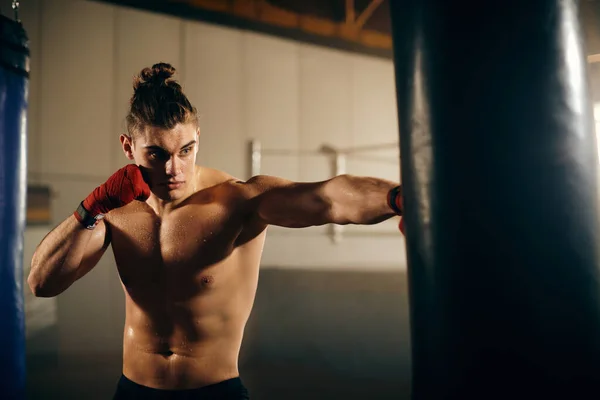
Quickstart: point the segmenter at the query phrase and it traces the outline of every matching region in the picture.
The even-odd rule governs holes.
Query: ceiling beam
[[[346,0],[346,24],[350,25],[355,23],[356,18],[354,3],[354,0]]]
[[[365,9],[356,20],[355,26],[358,28],[362,28],[367,21],[372,15],[375,10],[383,3],[383,0],[373,0]]]

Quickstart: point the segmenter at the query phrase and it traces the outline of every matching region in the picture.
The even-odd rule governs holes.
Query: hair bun
[[[151,85],[167,85],[172,78],[176,71],[176,70],[171,64],[165,63],[158,63],[149,68],[145,68],[141,71],[139,75],[134,78],[134,89],[137,90],[140,86]]]

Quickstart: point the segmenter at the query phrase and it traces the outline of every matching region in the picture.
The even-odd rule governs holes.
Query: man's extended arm
[[[295,228],[323,225],[328,223],[339,224],[350,224],[367,225],[379,223],[398,214],[390,207],[388,196],[391,190],[398,187],[398,183],[377,178],[348,175],[340,175],[325,181],[309,183],[297,183],[274,177],[266,176],[256,176],[244,184],[252,196],[252,208],[260,219],[267,224]]]

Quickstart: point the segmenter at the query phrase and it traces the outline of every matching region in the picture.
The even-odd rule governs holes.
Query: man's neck
[[[161,217],[173,210],[178,208],[179,205],[185,201],[191,196],[198,191],[200,178],[200,168],[195,164],[194,172],[191,179],[187,184],[185,192],[175,199],[166,199],[160,198],[153,193],[151,195],[146,202],[155,212],[160,217]]]

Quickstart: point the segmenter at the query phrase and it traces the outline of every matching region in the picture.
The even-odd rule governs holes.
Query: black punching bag
[[[600,305],[597,171],[598,157],[577,2],[573,0],[508,0],[502,1],[434,0],[392,0],[391,8],[400,132],[402,179],[404,187],[413,357],[412,398],[416,400],[563,399],[600,399]]]

